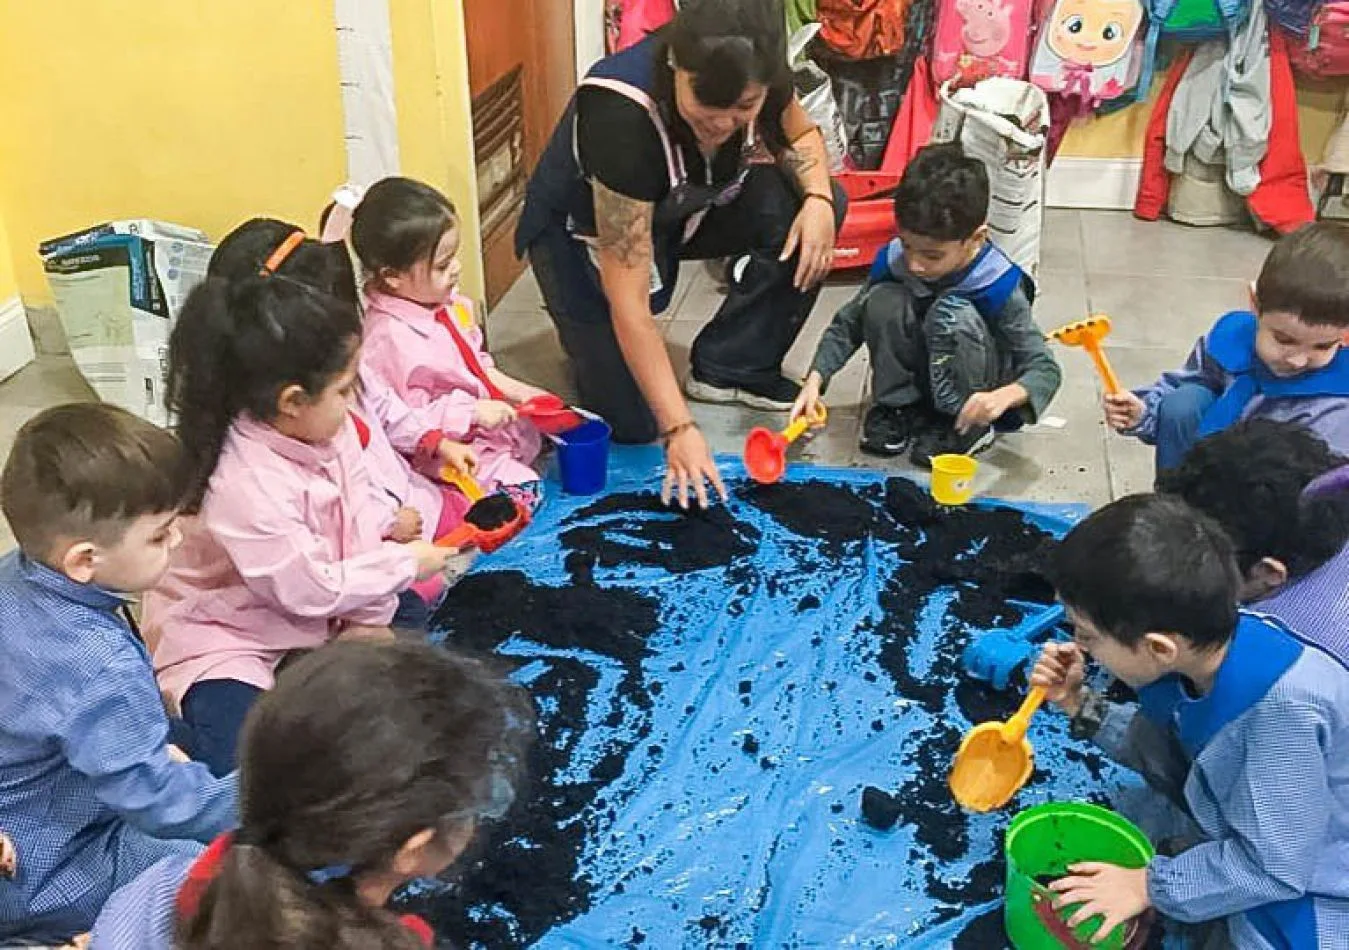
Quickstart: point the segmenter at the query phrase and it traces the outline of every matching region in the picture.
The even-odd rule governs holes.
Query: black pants
[[[741,194],[730,204],[710,210],[692,240],[680,248],[680,260],[732,259],[730,288],[720,308],[695,339],[691,353],[692,370],[702,381],[721,386],[753,385],[775,379],[781,373],[781,363],[802,328],[819,293],[818,286],[802,293],[792,285],[799,257],[777,260],[802,203],[797,184],[775,165],[762,165],[751,168]],[[620,350],[597,272],[584,247],[559,224],[544,231],[529,248],[529,258],[549,312],[574,371],[582,406],[606,417],[619,443],[651,442],[658,434],[656,422]],[[836,225],[840,225],[846,210],[846,196],[835,183]],[[677,278],[678,263],[664,279],[671,286]]]

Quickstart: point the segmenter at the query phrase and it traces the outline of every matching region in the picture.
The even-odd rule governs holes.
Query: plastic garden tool
[[[974,727],[964,738],[959,748],[948,782],[955,798],[962,807],[976,812],[987,812],[1005,805],[1027,781],[1032,773],[1033,750],[1025,735],[1030,719],[1045,699],[1044,690],[1033,688],[1017,712],[1006,722],[989,722]]]
[[[1114,372],[1102,348],[1102,341],[1110,334],[1111,324],[1109,317],[1103,314],[1096,314],[1085,320],[1068,324],[1049,333],[1047,338],[1069,346],[1080,347],[1086,351],[1092,360],[1108,394],[1117,394],[1121,389],[1118,378]]]
[[[755,427],[749,432],[744,449],[744,464],[751,478],[762,484],[773,484],[780,480],[785,472],[787,447],[809,429],[823,426],[827,420],[827,410],[821,405],[818,413],[812,417],[800,416],[781,432],[775,432],[763,427]]]
[[[524,401],[516,406],[518,414],[527,418],[545,435],[554,436],[572,430],[584,424],[587,420],[580,412],[567,406],[559,396],[551,393],[544,393]]]
[[[476,547],[484,553],[492,553],[521,532],[529,524],[530,512],[510,496],[500,492],[488,495],[473,476],[452,466],[442,466],[441,475],[443,480],[458,487],[472,503],[465,515],[463,523],[435,541],[440,546],[457,548]]]
[[[1031,614],[1010,629],[989,631],[972,640],[963,651],[961,659],[966,672],[973,678],[990,682],[998,690],[1006,689],[1013,672],[1033,658],[1039,649],[1042,635],[1062,622],[1066,612],[1060,603]]]

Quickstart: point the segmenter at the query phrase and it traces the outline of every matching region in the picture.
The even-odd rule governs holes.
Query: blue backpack
[[[1232,36],[1243,26],[1249,13],[1251,0],[1143,0],[1148,22],[1143,44],[1143,57],[1137,84],[1131,92],[1109,103],[1109,111],[1147,98],[1151,90],[1158,42],[1163,37],[1188,42],[1198,42]],[[1291,4],[1309,0],[1285,0]]]

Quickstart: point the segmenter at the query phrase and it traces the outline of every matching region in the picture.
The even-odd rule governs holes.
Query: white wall
[[[573,0],[574,6],[576,55],[576,72],[578,81],[582,78],[591,65],[604,55],[604,27],[603,22],[604,0]]]

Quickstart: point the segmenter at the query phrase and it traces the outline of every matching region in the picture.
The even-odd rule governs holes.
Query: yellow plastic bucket
[[[974,479],[979,463],[971,456],[956,454],[938,455],[932,459],[932,476],[930,490],[933,498],[939,503],[945,505],[962,505],[969,501],[974,493]]]

